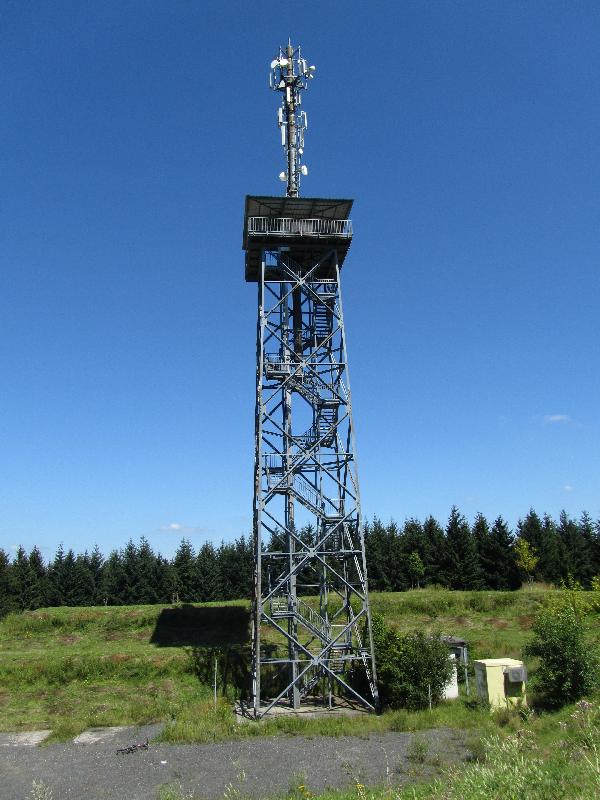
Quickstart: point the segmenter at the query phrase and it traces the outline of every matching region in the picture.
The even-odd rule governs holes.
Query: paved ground
[[[161,726],[148,726],[143,728],[110,729],[89,731],[75,742],[39,746],[7,740],[8,734],[0,736],[0,797],[4,800],[31,800],[33,780],[42,783],[52,791],[52,800],[156,800],[160,786],[175,784],[184,794],[195,793],[200,798],[211,800],[236,793],[257,799],[285,793],[303,783],[312,791],[349,785],[357,781],[367,785],[389,781],[396,784],[406,781],[415,770],[421,779],[434,773],[440,760],[445,763],[463,760],[467,754],[462,733],[447,729],[438,729],[417,734],[426,744],[420,748],[426,760],[422,764],[416,760],[412,734],[398,733],[360,737],[265,737],[200,745],[150,744],[149,749],[118,755],[115,750],[157,735]]]

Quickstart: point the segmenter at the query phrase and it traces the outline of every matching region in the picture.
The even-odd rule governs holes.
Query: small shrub
[[[480,711],[482,710],[489,711],[490,709],[489,703],[478,696],[474,695],[463,700],[464,706],[471,711]]]
[[[434,703],[441,699],[443,691],[451,676],[452,666],[449,660],[447,647],[439,637],[427,636],[420,630],[410,634],[402,635],[388,627],[381,615],[373,615],[373,636],[381,706],[392,708],[405,708],[411,710],[426,708],[429,702],[429,692]]]
[[[477,594],[473,594],[468,600],[468,604],[469,608],[478,613],[488,613],[495,609],[495,605],[492,599],[485,593],[482,592]]]
[[[422,764],[425,763],[429,749],[428,742],[422,737],[414,736],[409,745],[407,753],[407,758],[411,761]]]
[[[469,753],[467,760],[473,762],[484,762],[486,757],[486,745],[484,740],[479,736],[472,736],[467,739],[466,743]]]
[[[513,718],[513,714],[510,709],[506,708],[502,708],[494,711],[492,715],[492,719],[497,726],[502,728],[508,726]]]
[[[468,599],[468,607],[475,612],[484,613],[505,609],[514,604],[514,596],[509,592],[473,592]]]
[[[42,782],[34,780],[32,786],[31,792],[30,794],[31,800],[52,800],[52,792],[50,788]]]
[[[181,786],[173,785],[164,785],[159,788],[158,800],[193,800],[193,794],[189,793],[184,794]]]
[[[600,612],[600,576],[594,576],[591,581],[591,586],[590,599],[589,603],[591,611]]]
[[[578,700],[593,691],[598,681],[598,661],[597,654],[586,639],[583,615],[578,592],[570,591],[565,593],[559,598],[554,600],[539,612],[533,625],[534,639],[525,649],[525,655],[539,657],[539,666],[535,676],[535,686],[546,706],[555,707]]]
[[[409,718],[407,712],[403,710],[397,710],[390,715],[389,724],[389,730],[396,732],[408,731],[410,724]]]

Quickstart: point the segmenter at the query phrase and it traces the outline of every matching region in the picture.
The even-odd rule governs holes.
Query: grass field
[[[216,711],[213,706],[211,685],[202,676],[195,654],[224,646],[248,647],[248,603],[240,602],[174,607],[153,606],[44,609],[5,617],[0,624],[0,729],[5,731],[52,728],[54,741],[71,737],[88,727],[166,721],[163,740],[185,742],[274,733],[325,733],[336,735],[357,732],[396,730],[415,730],[442,724],[480,731],[493,729],[488,713],[461,702],[441,705],[430,712],[395,712],[351,718],[327,717],[323,719],[274,718],[258,724],[237,723],[229,700],[222,699]],[[470,657],[521,656],[535,613],[548,597],[548,590],[536,587],[516,592],[455,592],[432,589],[372,595],[373,609],[383,614],[388,622],[403,631],[419,629],[463,636],[470,644]],[[242,668],[233,656],[228,663],[230,673]],[[514,730],[520,723],[511,719],[504,724]]]

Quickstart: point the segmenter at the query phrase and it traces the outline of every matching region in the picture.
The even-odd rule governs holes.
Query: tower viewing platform
[[[354,201],[347,199],[335,199],[295,197],[247,196],[245,204],[243,248],[246,252],[245,267],[245,279],[249,282],[258,282],[263,251],[286,247],[297,264],[308,269],[321,259],[325,259],[315,276],[321,278],[335,277],[331,270],[335,270],[334,259],[327,258],[328,254],[335,252],[337,256],[337,264],[341,268],[352,241],[352,221],[348,218]]]

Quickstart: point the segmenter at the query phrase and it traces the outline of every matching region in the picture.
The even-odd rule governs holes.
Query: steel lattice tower
[[[339,272],[352,242],[351,200],[299,198],[300,176],[308,174],[301,162],[307,118],[297,107],[315,69],[302,58],[300,49],[288,44],[271,63],[271,87],[283,94],[278,116],[288,167],[279,177],[288,184],[285,197],[247,196],[244,222],[245,280],[258,283],[258,301],[254,508],[255,595],[253,605],[253,714],[260,718],[278,703],[298,708],[303,699],[332,704],[334,695],[374,709],[378,704],[368,596],[367,577]]]

